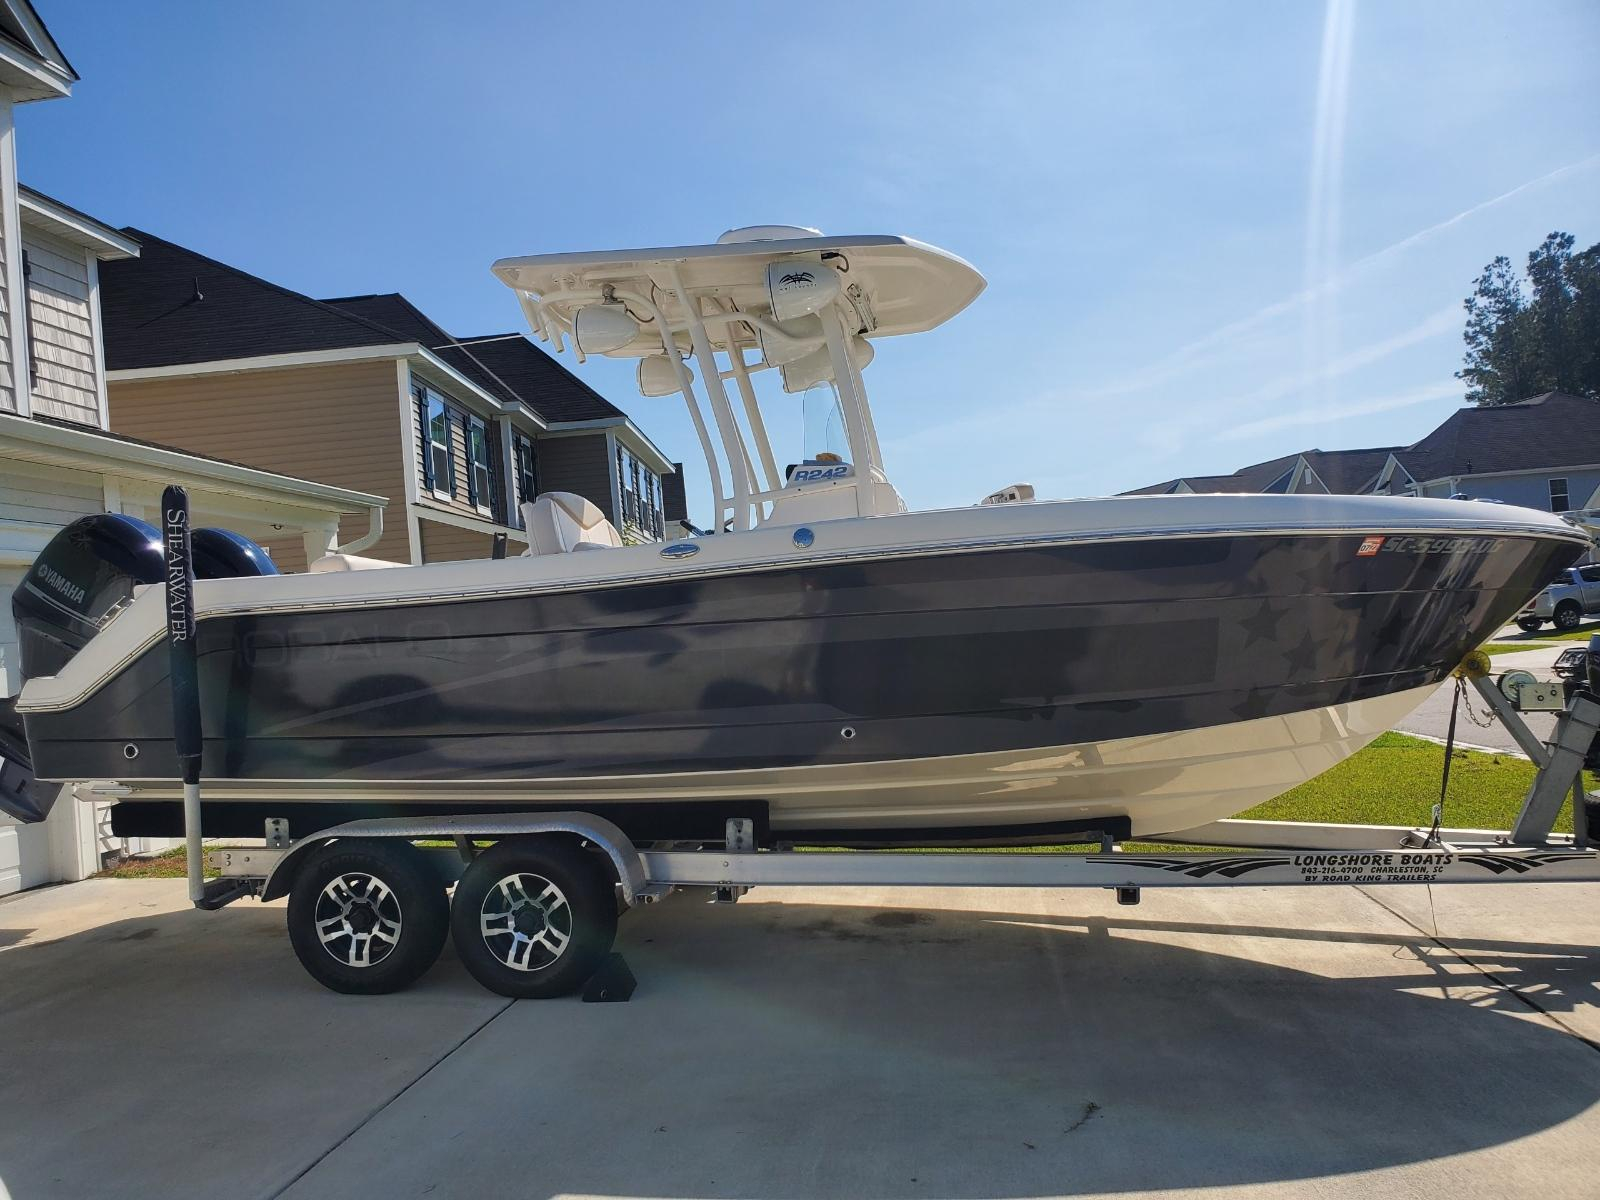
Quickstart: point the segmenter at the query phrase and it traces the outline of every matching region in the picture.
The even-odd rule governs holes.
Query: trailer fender
[[[479,816],[468,814],[440,817],[363,819],[331,827],[302,839],[278,861],[263,885],[260,896],[264,902],[287,894],[309,851],[332,840],[358,838],[400,838],[408,841],[463,838],[496,838],[556,833],[574,835],[599,847],[610,860],[626,904],[630,907],[644,900],[655,899],[665,890],[648,885],[641,857],[623,831],[611,821],[591,814],[577,811]]]

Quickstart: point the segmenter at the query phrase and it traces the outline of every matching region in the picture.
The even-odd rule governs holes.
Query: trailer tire
[[[311,977],[336,992],[364,995],[383,994],[403,989],[424,974],[437,959],[448,934],[449,908],[445,890],[418,851],[408,843],[381,839],[353,839],[332,841],[314,851],[300,869],[289,892],[288,931],[296,955]]]
[[[1577,628],[1582,618],[1582,609],[1576,602],[1566,601],[1556,607],[1554,614],[1554,624],[1557,629],[1567,631]]]
[[[1517,626],[1525,632],[1530,633],[1536,633],[1543,626],[1543,621],[1538,618],[1525,618],[1516,620]]]
[[[450,917],[452,936],[460,958],[470,973],[487,989],[508,997],[537,999],[564,996],[582,987],[609,953],[617,930],[617,904],[613,882],[601,864],[572,837],[532,836],[505,838],[474,859],[457,883]]]

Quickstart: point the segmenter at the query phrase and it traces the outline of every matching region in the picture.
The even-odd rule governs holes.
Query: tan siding
[[[619,524],[611,486],[611,453],[605,433],[539,438],[536,443],[539,491],[564,491],[581,495],[599,507],[614,524]]]
[[[395,362],[382,361],[131,382],[112,381],[109,386],[111,430],[266,470],[388,497],[384,536],[365,556],[410,562]],[[366,533],[365,514],[343,518],[339,540],[348,542]],[[274,544],[273,557],[284,569],[304,551]]]
[[[303,537],[299,531],[287,531],[282,538],[265,542],[264,546],[273,562],[282,573],[297,573],[304,572],[308,565],[305,553]],[[362,556],[367,557],[380,557],[369,551]]]
[[[34,412],[94,426],[100,424],[87,264],[83,254],[36,231],[26,230],[22,238],[27,255],[28,326],[32,359]]]
[[[428,563],[490,558],[492,549],[492,534],[431,520],[424,518],[418,521],[422,536],[423,561]]]

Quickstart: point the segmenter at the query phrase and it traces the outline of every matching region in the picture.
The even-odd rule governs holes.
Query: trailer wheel
[[[349,994],[383,994],[404,988],[425,973],[437,959],[448,933],[448,901],[442,885],[410,843],[356,839],[331,842],[315,851],[301,869],[289,893],[288,932],[297,957],[311,976],[331,990]]]
[[[514,998],[549,998],[569,994],[584,985],[610,951],[617,929],[617,906],[612,881],[591,855],[570,838],[530,837],[504,839],[473,860],[457,884],[451,910],[451,931],[459,956],[470,973],[489,990]]]
[[[1557,628],[1564,631],[1575,629],[1581,623],[1582,609],[1578,604],[1571,601],[1566,601],[1556,607],[1554,614],[1554,623]]]

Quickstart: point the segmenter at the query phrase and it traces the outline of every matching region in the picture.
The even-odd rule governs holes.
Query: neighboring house
[[[174,482],[188,488],[194,521],[233,528],[292,558],[327,551],[345,514],[363,531],[384,497],[292,478],[108,432],[106,379],[102,353],[100,272],[105,265],[134,260],[141,251],[136,239],[17,183],[12,108],[18,103],[66,96],[76,77],[30,5],[0,0],[0,696],[12,696],[21,684],[16,631],[11,616],[10,595],[37,554],[60,529],[82,516],[108,510],[157,520],[161,488]],[[0,894],[51,881],[80,878],[100,867],[104,852],[125,848],[104,830],[104,807],[62,800],[43,824],[23,826],[0,814]]]
[[[141,243],[141,257],[108,268],[103,277],[111,424],[119,432],[173,442],[273,470],[303,474],[393,497],[385,536],[365,553],[392,561],[418,563],[488,557],[497,532],[525,545],[518,505],[544,491],[575,491],[598,505],[629,540],[657,540],[665,534],[660,479],[673,465],[624,414],[519,334],[454,338],[397,293],[315,300],[141,231],[127,231]]]
[[[1512,405],[1461,408],[1425,438],[1393,453],[1367,491],[1441,497],[1458,495],[1559,512],[1584,508],[1600,484],[1600,402],[1562,393],[1548,393]]]
[[[1326,492],[1348,494],[1385,494],[1486,499],[1559,513],[1600,506],[1600,403],[1564,393],[1548,393],[1512,405],[1460,408],[1433,431],[1411,446],[1328,452],[1312,450],[1250,466],[1226,476],[1198,476],[1175,479],[1124,494],[1170,494],[1186,492]]]
[[[1129,495],[1206,493],[1355,493],[1372,480],[1398,446],[1344,451],[1309,450],[1245,467],[1229,475],[1181,477],[1122,494]]]

